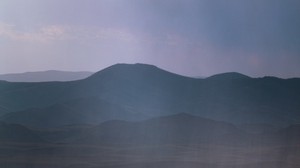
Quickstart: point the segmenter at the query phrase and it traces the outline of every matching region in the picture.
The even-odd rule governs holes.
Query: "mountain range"
[[[205,78],[193,78],[182,76],[163,70],[151,65],[141,64],[117,64],[98,72],[86,78],[74,81],[58,82],[16,82],[0,81],[0,167],[13,168],[29,167],[34,168],[68,168],[72,167],[89,168],[130,168],[134,167],[177,168],[191,167],[218,168],[228,168],[237,167],[256,168],[275,167],[296,168],[300,166],[299,158],[300,126],[300,78],[284,79],[273,77],[252,78],[242,74],[234,72],[220,74]]]
[[[61,126],[67,124],[95,124],[112,119],[129,120],[137,120],[180,113],[186,113],[216,120],[220,120],[236,124],[240,124],[263,123],[278,126],[286,126],[300,122],[300,78],[286,79],[281,79],[273,77],[253,78],[237,73],[227,73],[215,75],[204,79],[198,79],[186,77],[171,73],[151,65],[141,64],[117,64],[98,72],[85,79],[75,81],[61,82],[23,83],[6,82],[4,81],[0,82],[0,111],[2,115],[0,119],[6,122],[40,127],[41,126],[52,127]]]
[[[237,73],[229,73],[221,74],[202,79],[195,79],[177,75],[160,69],[152,65],[138,64],[133,65],[125,64],[117,64],[96,73],[85,79],[76,81],[64,82],[20,83],[0,82],[0,105],[2,113],[7,113],[0,118],[8,122],[34,126],[39,121],[43,121],[50,118],[54,118],[50,123],[54,126],[66,124],[96,123],[112,119],[131,119],[133,120],[158,116],[175,114],[184,112],[203,117],[235,123],[269,123],[277,125],[286,125],[299,122],[300,118],[299,112],[300,106],[300,79],[281,79],[273,77],[253,78]],[[27,118],[31,119],[33,124],[26,122]],[[107,112],[107,116],[100,116]],[[56,112],[60,115],[52,114]],[[99,116],[95,118],[95,113]],[[115,111],[113,108],[119,108]],[[62,121],[65,119],[70,121]],[[61,122],[54,122],[61,120]]]

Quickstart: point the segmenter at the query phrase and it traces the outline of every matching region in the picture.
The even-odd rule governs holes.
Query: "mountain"
[[[21,73],[1,74],[0,76],[0,80],[3,80],[13,82],[38,82],[57,81],[71,81],[83,79],[93,74],[92,72],[83,71],[77,72],[61,71],[53,70],[48,70],[50,71],[29,72]]]
[[[0,81],[0,106],[3,114],[0,119],[12,123],[31,125],[39,120],[43,121],[47,118],[53,118],[52,122],[60,118],[59,125],[68,124],[87,124],[106,121],[111,119],[130,120],[137,120],[181,113],[187,113],[201,117],[224,121],[237,124],[254,124],[261,123],[270,124],[276,126],[285,126],[300,122],[300,78],[286,79],[281,79],[273,77],[253,78],[237,73],[230,73],[220,74],[203,79],[198,79],[186,77],[171,73],[151,65],[139,64],[116,64],[98,72],[83,80],[63,82],[21,83],[8,82]],[[66,102],[70,102],[66,108],[65,104]],[[110,113],[114,113],[114,117],[111,117]],[[61,113],[65,117],[58,117]],[[116,108],[107,108],[114,105]],[[96,116],[94,117],[83,117],[81,116]],[[54,122],[53,126],[58,126]]]

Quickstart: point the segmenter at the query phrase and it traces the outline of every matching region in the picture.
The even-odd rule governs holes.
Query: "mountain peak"
[[[143,77],[148,76],[152,78],[154,77],[168,78],[177,76],[178,77],[184,77],[182,76],[177,74],[161,69],[156,66],[152,65],[139,63],[134,64],[130,64],[120,63],[119,64],[115,64],[100,71],[89,77],[92,78],[98,78],[98,76],[110,76],[110,77],[114,76],[125,77],[125,76],[129,77],[138,76]],[[183,78],[187,78],[189,77],[185,77]]]
[[[123,63],[120,63],[113,65],[107,68],[125,68],[140,69],[151,69],[162,70],[156,66],[148,64],[139,63],[131,64]]]
[[[252,78],[248,76],[237,72],[226,72],[228,73],[223,73],[214,75],[207,78],[208,79],[232,79],[230,80],[239,79],[248,79]]]

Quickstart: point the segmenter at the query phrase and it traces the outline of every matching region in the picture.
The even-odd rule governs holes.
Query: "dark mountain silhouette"
[[[93,74],[92,72],[83,71],[75,72],[65,71],[49,70],[49,71],[29,72],[21,73],[1,74],[0,75],[0,80],[3,80],[13,82],[38,82],[57,81],[71,81],[83,79]]]
[[[221,120],[237,124],[265,123],[280,126],[286,126],[300,121],[300,116],[299,112],[300,106],[300,78],[288,79],[281,79],[272,77],[256,78],[251,78],[241,74],[235,73],[228,73],[216,75],[205,79],[197,79],[182,76],[165,71],[151,65],[139,64],[130,65],[128,64],[117,64],[98,72],[83,80],[66,82],[21,83],[0,82],[0,105],[2,112],[7,114],[1,117],[2,120],[17,123],[29,125],[28,119],[19,116],[27,114],[32,122],[39,121],[41,116],[35,114],[40,113],[50,115],[53,111],[53,122],[60,111],[65,117],[66,121],[59,121],[59,124],[86,123],[93,123],[96,121],[104,121],[112,119],[137,119],[174,114],[182,112],[216,120]],[[102,115],[102,113],[109,114],[114,109],[106,108],[103,102],[107,104],[114,105],[120,112],[115,114],[113,118],[108,115]],[[97,114],[98,119],[86,117],[77,117],[85,115],[85,107],[89,114]],[[69,107],[74,106],[77,110],[73,108],[65,108],[64,103],[73,101],[78,100],[77,102],[69,105]],[[80,103],[81,100],[85,102],[87,100],[94,102],[93,105],[84,105],[90,103]],[[70,122],[70,119],[75,117],[74,122]],[[53,126],[58,126],[54,122]],[[130,114],[134,114],[132,118]]]

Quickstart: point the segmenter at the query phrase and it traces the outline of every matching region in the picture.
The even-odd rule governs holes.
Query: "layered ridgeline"
[[[280,79],[272,77],[252,78],[236,73],[225,73],[202,79],[189,78],[171,73],[150,65],[138,64],[133,65],[123,64],[118,64],[100,71],[85,79],[66,82],[15,82],[0,81],[0,167],[15,168],[23,167],[40,168],[68,168],[72,167],[85,168],[136,168],[140,167],[173,168],[193,167],[220,168],[244,167],[251,168],[280,167],[299,168],[300,117],[299,113],[300,105],[300,79]]]
[[[109,146],[145,146],[166,145],[170,144],[177,145],[196,145],[204,144],[232,146],[240,147],[259,146],[271,147],[282,146],[299,146],[300,136],[300,124],[294,124],[287,127],[276,130],[270,130],[258,133],[253,133],[227,122],[213,120],[184,113],[158,117],[145,120],[137,121],[111,120],[95,125],[81,124],[66,125],[50,129],[35,129],[27,128],[19,124],[13,124],[0,122],[0,147],[2,142],[9,143],[45,143],[65,145],[67,144],[72,145]]]
[[[216,120],[220,120],[236,124],[251,124],[262,123],[281,126],[285,126],[300,122],[300,79],[296,78],[292,79],[281,79],[273,77],[253,78],[237,73],[229,73],[221,74],[202,79],[198,79],[186,77],[171,73],[160,69],[154,66],[142,64],[117,64],[100,71],[85,79],[76,81],[62,82],[20,83],[16,83],[0,81],[0,106],[1,120],[10,123],[14,123],[34,127],[54,127],[71,124],[98,124],[102,122],[114,119],[125,120],[138,120],[181,113],[185,113]]]

